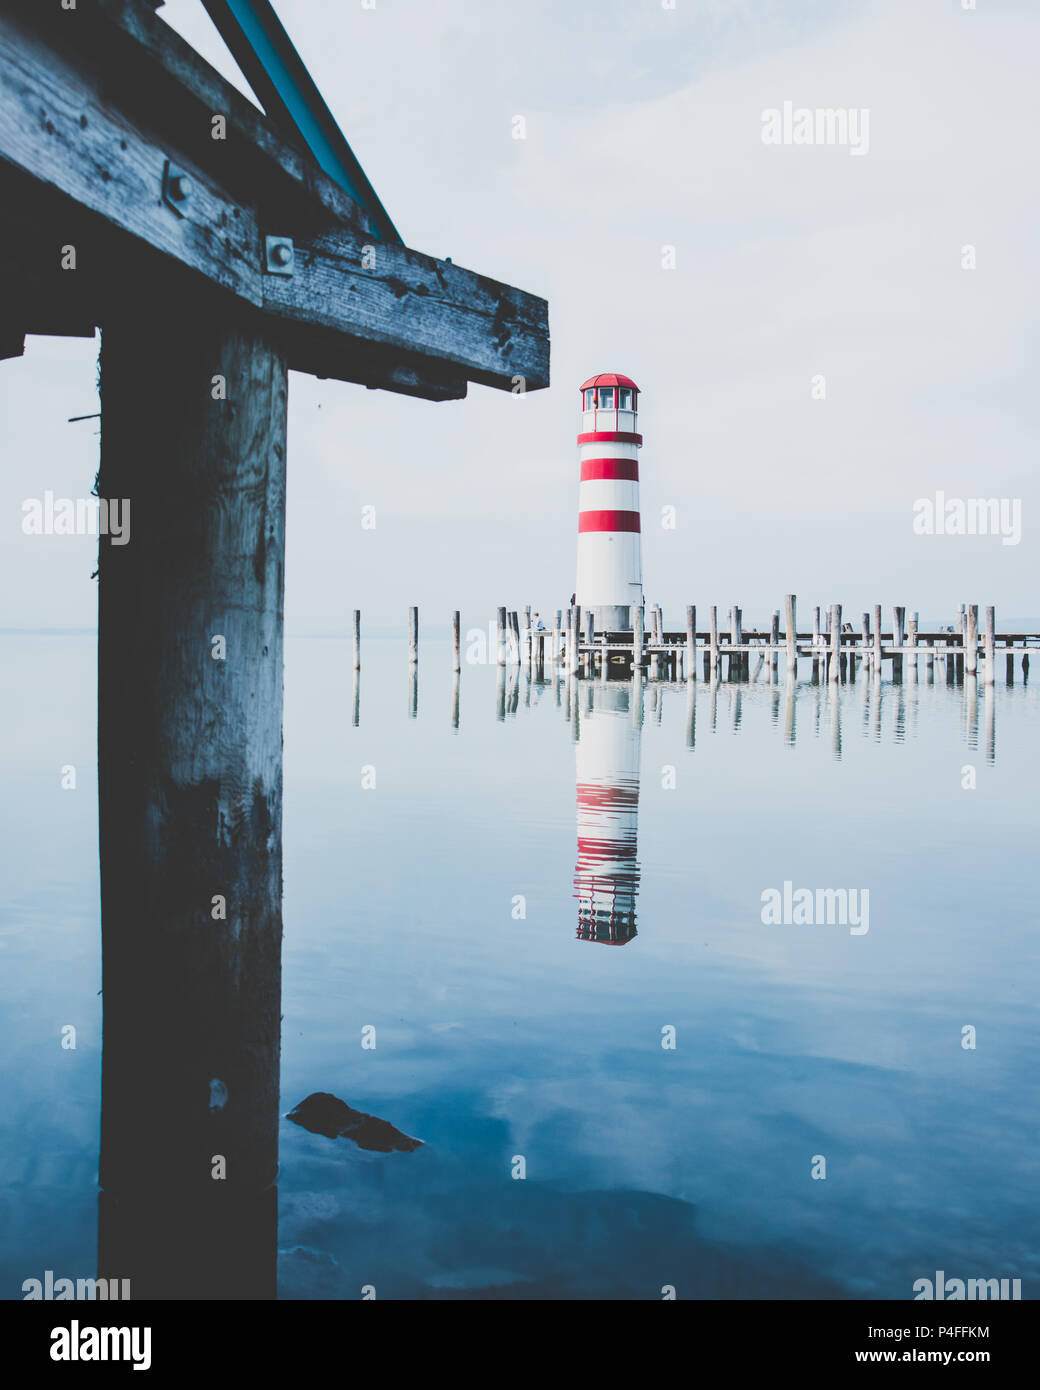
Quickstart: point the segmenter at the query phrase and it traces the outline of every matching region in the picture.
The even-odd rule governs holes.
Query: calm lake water
[[[404,641],[366,641],[355,728],[349,641],[291,637],[286,644],[285,915],[281,1112],[324,1090],[424,1141],[415,1152],[376,1153],[281,1122],[278,1243],[281,1297],[480,1297],[662,1297],[817,1297],[909,1299],[919,1277],[1021,1277],[1023,1298],[1037,1294],[1035,1077],[1040,1069],[1036,892],[1038,695],[1030,684],[977,690],[920,681],[813,686],[804,660],[795,692],[763,682],[633,690],[629,681],[499,685],[496,667],[464,664],[455,729],[448,643],[423,642],[414,717]],[[96,1266],[101,1020],[93,636],[3,636],[0,693],[6,783],[0,924],[0,1036],[5,1078],[0,1120],[0,1297],[19,1298],[26,1277],[93,1275]],[[764,891],[807,888],[869,891],[868,928],[762,922]],[[78,1030],[75,1051],[59,1045],[66,1024]],[[76,767],[75,791],[59,786],[67,764]]]

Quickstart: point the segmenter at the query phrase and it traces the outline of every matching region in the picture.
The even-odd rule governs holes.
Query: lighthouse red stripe
[[[608,442],[628,443],[642,445],[643,439],[641,434],[632,432],[604,431],[580,433],[577,438],[578,446],[591,443]]]
[[[579,533],[590,532],[640,532],[640,515],[638,511],[620,510],[588,510],[579,512]]]
[[[594,458],[581,461],[580,481],[603,480],[612,480],[616,479],[638,481],[638,460],[622,458]]]

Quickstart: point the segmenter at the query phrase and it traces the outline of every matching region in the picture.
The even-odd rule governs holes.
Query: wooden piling
[[[551,641],[551,662],[554,668],[560,662],[560,647],[562,610],[556,610],[553,622]]]
[[[641,672],[644,640],[644,611],[641,604],[633,607],[633,632],[632,663],[633,677],[639,676]]]
[[[812,633],[813,662],[812,675],[814,681],[818,680],[820,672],[821,621],[821,610],[819,606],[815,606],[813,610]]]
[[[862,654],[864,676],[869,671],[872,659],[871,650],[870,615],[865,611],[862,615]]]
[[[774,610],[771,620],[769,668],[771,680],[775,681],[778,665],[779,631],[780,615],[779,610]]]
[[[418,660],[418,606],[411,606],[409,610],[409,658],[411,664],[416,664]]]
[[[132,1278],[135,1297],[274,1298],[281,985],[283,608],[287,369],[285,357],[227,304],[188,303],[152,282],[145,293],[110,299],[101,347],[101,499],[133,498],[133,533],[128,546],[99,542],[98,732],[100,884],[104,996],[100,1170],[100,1272]],[[209,381],[217,368],[227,382],[227,401],[214,401]],[[212,1154],[227,1158],[227,1181],[212,1182]],[[233,1102],[221,1110],[208,1105],[215,1084]]]
[[[506,663],[506,609],[503,605],[497,608],[497,664],[502,668]]]
[[[731,681],[738,679],[741,673],[740,656],[733,650],[739,642],[739,624],[737,607],[733,606],[729,611],[730,650],[727,665],[727,679]]]
[[[685,675],[688,682],[696,679],[696,607],[688,604],[686,611],[686,641],[685,664]]]
[[[829,677],[830,682],[838,683],[840,676],[841,626],[842,605],[835,604],[830,607],[830,644]]]
[[[735,605],[733,609],[732,629],[737,647],[743,644],[742,617],[742,609]],[[748,679],[750,667],[750,657],[748,653],[738,652],[736,660],[737,679]]]
[[[967,605],[966,614],[965,651],[965,671],[967,675],[977,676],[978,664],[978,620],[979,606],[975,604]]]
[[[789,675],[794,676],[797,671],[797,637],[796,614],[796,597],[793,593],[785,597],[785,637],[787,668]]]
[[[452,630],[453,652],[453,672],[457,673],[461,671],[461,615],[459,610],[453,611]]]
[[[894,622],[893,626],[894,644],[896,648],[901,649],[904,645],[905,637],[905,607],[896,605],[893,609]],[[901,650],[893,655],[893,674],[894,680],[901,680],[903,672],[903,657]]]
[[[993,685],[995,678],[995,607],[987,605],[986,612],[985,635],[984,643],[985,651],[985,663],[984,680],[987,685]]]
[[[353,620],[352,624],[353,632],[353,669],[356,671],[360,669],[360,610],[355,609],[353,612]]]
[[[881,604],[874,606],[874,678],[880,681],[882,669],[882,635]]]
[[[717,606],[711,605],[709,612],[709,654],[710,674],[713,680],[716,676],[718,668],[719,652],[718,629],[718,617]]]
[[[910,648],[908,666],[908,673],[911,680],[916,682],[918,673],[917,668],[917,654],[916,649],[917,645],[918,615],[916,611],[909,618],[907,626],[906,645]]]

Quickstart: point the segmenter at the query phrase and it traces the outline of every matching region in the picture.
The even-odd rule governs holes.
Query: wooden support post
[[[506,609],[503,605],[497,608],[497,663],[500,667],[506,665]]]
[[[561,627],[562,610],[556,610],[553,623],[551,643],[551,662],[554,667],[560,662],[560,649]]]
[[[587,642],[590,646],[594,643],[595,637],[595,615],[593,610],[589,610],[586,615],[586,638]]]
[[[906,645],[910,648],[908,664],[908,673],[911,681],[916,681],[918,673],[917,668],[917,643],[918,615],[915,611],[909,618],[907,628]]]
[[[995,607],[987,606],[984,644],[985,648],[985,665],[984,680],[987,685],[993,685],[995,680]]]
[[[644,611],[641,605],[633,607],[633,634],[632,667],[633,678],[640,678],[642,665],[644,634]]]
[[[452,704],[451,715],[452,727],[455,731],[459,728],[460,716],[460,672],[457,668],[453,673],[452,690]]]
[[[728,661],[727,678],[731,681],[738,679],[740,674],[740,657],[734,650],[739,640],[738,631],[739,626],[736,605],[729,610],[730,644],[730,650]]]
[[[797,636],[796,597],[793,593],[785,597],[785,637],[787,668],[789,675],[793,678],[797,672]]]
[[[815,606],[813,610],[812,638],[813,658],[812,678],[814,682],[818,681],[820,672],[821,618],[821,611],[819,606]]]
[[[460,610],[453,611],[452,628],[453,656],[453,672],[457,673],[461,672],[461,617]]]
[[[734,605],[732,629],[737,647],[743,645],[742,614],[742,609]],[[748,653],[737,652],[737,673],[738,679],[747,679],[749,675],[750,659]]]
[[[360,669],[360,610],[353,610],[353,669],[356,671]]]
[[[979,607],[976,603],[966,608],[965,657],[965,670],[967,675],[977,676],[978,664],[978,619]]]
[[[1014,644],[1009,640],[1005,641],[1006,653],[1006,684],[1011,687],[1014,682]]]
[[[284,530],[287,372],[285,357],[225,305],[201,305],[153,285],[110,306],[101,352],[102,443],[99,494],[104,499],[133,498],[128,545],[100,542],[98,692],[101,905],[104,985],[99,1266],[131,1280],[134,1298],[275,1298],[277,1142],[279,1117]],[[227,382],[227,400],[213,400],[210,380],[217,369]],[[226,1156],[226,1180],[212,1182],[212,1155]]]
[[[572,609],[571,639],[568,643],[568,670],[575,675],[579,674],[580,668],[580,639],[582,610],[580,604],[576,604]]]
[[[415,665],[418,661],[418,606],[411,606],[409,610],[409,663]]]
[[[353,675],[353,682],[352,697],[353,701],[352,718],[352,723],[353,727],[359,727],[360,703],[360,674],[359,669],[355,668]]]
[[[905,617],[906,609],[902,606],[895,606],[893,610],[894,622],[894,642],[896,647],[900,649],[903,647],[905,638]],[[903,672],[903,657],[901,650],[893,657],[893,675],[895,680],[901,680]]]
[[[839,603],[830,607],[830,658],[829,681],[836,684],[840,678],[841,630],[841,619],[842,607]]]
[[[718,628],[718,619],[717,606],[712,605],[709,611],[709,652],[710,674],[713,680],[717,675],[719,655]]]
[[[408,707],[408,716],[413,719],[417,719],[418,701],[418,661],[409,664]]]
[[[651,645],[648,675],[651,680],[657,679],[660,672],[659,656],[656,650],[660,643],[661,636],[660,631],[660,610],[656,606],[652,609],[651,620]]]
[[[695,680],[696,676],[696,608],[692,605],[687,605],[686,633],[685,676],[688,681]]]
[[[875,605],[874,610],[874,678],[880,680],[881,676],[883,654],[881,624],[881,605]]]
[[[871,647],[870,618],[869,613],[862,613],[862,637],[863,665],[864,675],[870,669],[871,661]]]
[[[779,633],[780,615],[779,610],[774,610],[771,620],[769,668],[771,681],[775,682],[778,666]]]

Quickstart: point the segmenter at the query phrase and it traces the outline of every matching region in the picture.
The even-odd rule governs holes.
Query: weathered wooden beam
[[[362,209],[304,150],[281,132],[257,106],[227,81],[171,27],[151,11],[158,7],[150,0],[81,0],[74,12],[34,0],[5,0],[5,8],[20,10],[55,43],[74,46],[77,56],[90,58],[102,68],[108,90],[126,109],[151,110],[160,105],[188,148],[228,188],[242,187],[241,197],[250,199],[249,189],[267,189],[271,209],[281,209],[317,229],[332,222],[362,224]],[[215,117],[224,122],[215,132]]]
[[[134,102],[132,110],[119,108],[107,63],[72,46],[74,24],[30,21],[20,4],[15,12],[0,12],[0,164],[28,175],[41,188],[57,189],[111,231],[122,233],[150,251],[157,275],[163,263],[180,266],[267,314],[292,368],[356,381],[371,362],[369,385],[442,398],[459,397],[465,379],[506,390],[535,390],[548,384],[549,339],[545,301],[433,257],[365,237],[352,220],[328,218],[320,235],[289,206],[271,207],[270,189],[209,156],[205,163],[160,102]],[[267,237],[287,238],[293,244],[285,265],[269,259]],[[155,21],[125,0],[123,14]],[[141,50],[141,67],[148,68],[148,52]]]
[[[294,275],[264,277],[262,306],[268,315],[284,321],[290,331],[290,365],[300,350],[316,353],[329,350],[329,334],[371,348],[376,347],[445,369],[455,367],[459,375],[493,388],[533,390],[548,385],[549,348],[547,306],[543,300],[454,265],[397,245],[369,242],[350,232],[337,232],[296,249]]]

